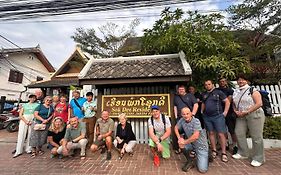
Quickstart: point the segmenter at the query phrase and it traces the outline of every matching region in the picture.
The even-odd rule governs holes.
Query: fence
[[[272,110],[274,115],[279,114],[281,114],[281,85],[256,85],[255,87],[259,90],[267,90],[265,91],[269,92],[269,96]]]

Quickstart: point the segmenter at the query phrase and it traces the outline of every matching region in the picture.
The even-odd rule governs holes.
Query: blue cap
[[[159,110],[159,106],[155,105],[152,105],[151,108],[151,110],[156,110],[154,109]]]

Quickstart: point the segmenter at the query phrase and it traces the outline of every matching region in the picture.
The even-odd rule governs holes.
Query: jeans
[[[209,156],[208,152],[208,148],[207,150],[201,149],[195,149],[197,148],[193,149],[193,148],[192,144],[187,144],[186,146],[185,144],[185,149],[188,150],[194,150],[196,152],[197,161],[196,164],[197,162],[198,171],[202,173],[207,172],[209,163],[208,155]]]

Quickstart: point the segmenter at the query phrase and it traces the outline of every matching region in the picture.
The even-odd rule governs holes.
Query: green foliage
[[[271,139],[277,139],[281,140],[281,116],[277,117],[267,117],[265,121],[264,127],[264,131],[263,134],[264,138]]]
[[[245,57],[241,57],[239,50],[240,46],[234,41],[232,35],[224,24],[223,17],[219,14],[202,15],[197,12],[187,12],[187,18],[183,18],[184,12],[180,9],[176,9],[174,12],[167,8],[161,12],[161,18],[155,22],[152,29],[145,29],[144,33],[142,49],[145,54],[161,54],[176,53],[182,50],[186,53],[187,60],[190,64],[192,68],[195,81],[200,82],[206,79],[217,79],[218,75],[227,77],[228,78],[234,78],[237,73],[242,72],[248,72],[249,70],[248,59]]]
[[[112,23],[108,23],[98,28],[99,29],[99,33],[97,33],[95,29],[91,28],[92,29],[77,28],[75,33],[74,34],[74,35],[70,37],[80,46],[82,50],[89,53],[94,56],[103,58],[106,57],[113,57],[117,56],[118,51],[123,45],[126,39],[135,36],[135,32],[134,31],[135,27],[140,23],[137,19],[135,21],[134,19],[126,30],[126,26],[121,27],[116,24]]]
[[[238,35],[246,37],[241,39],[239,43],[243,48],[244,54],[249,56],[253,60],[261,59],[266,60],[272,60],[272,56],[275,49],[280,48],[281,32],[281,0],[245,0],[240,4],[231,6],[227,9],[230,14],[230,23],[233,29],[238,29]]]

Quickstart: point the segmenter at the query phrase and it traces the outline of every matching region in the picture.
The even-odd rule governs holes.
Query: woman
[[[119,159],[123,159],[122,158],[127,151],[131,157],[133,154],[133,148],[136,144],[136,138],[134,133],[133,133],[131,124],[127,122],[127,119],[125,114],[123,113],[118,116],[118,118],[120,123],[117,125],[116,138],[114,141],[114,146],[119,150],[120,154]]]
[[[61,117],[66,124],[68,121],[68,106],[66,102],[66,96],[62,95],[60,98],[60,100],[58,104],[56,105],[54,113],[54,117]]]
[[[32,128],[30,140],[30,145],[32,148],[32,152],[31,157],[34,158],[37,154],[41,155],[45,154],[44,153],[41,148],[46,143],[47,139],[48,127],[49,129],[51,119],[52,119],[54,108],[53,110],[52,103],[52,99],[50,96],[46,96],[43,101],[43,104],[41,104],[35,109],[34,116],[34,121],[32,125]],[[45,124],[45,127],[40,129],[41,130],[35,130],[36,124]]]
[[[58,153],[58,148],[61,146],[62,140],[64,137],[66,129],[63,119],[60,117],[55,117],[54,120],[53,120],[48,132],[48,137],[47,139],[49,144],[48,147],[51,151],[51,158],[52,158],[60,153]]]
[[[24,142],[27,134],[27,142],[25,146],[25,150],[27,153],[31,153],[31,147],[29,146],[29,142],[31,131],[31,126],[34,115],[34,112],[36,108],[39,104],[34,102],[36,101],[36,95],[29,95],[29,102],[23,105],[19,113],[20,122],[19,127],[17,142],[16,151],[14,155],[13,154],[13,158],[15,158],[21,155],[23,152]]]
[[[235,131],[237,137],[238,143],[238,153],[231,156],[236,159],[245,159],[249,157],[249,152],[246,137],[247,130],[249,129],[249,133],[252,139],[253,149],[252,153],[253,153],[251,164],[252,166],[257,167],[261,166],[264,162],[264,158],[263,135],[263,130],[265,118],[264,113],[261,107],[262,103],[261,95],[255,88],[248,86],[248,78],[244,75],[239,75],[237,81],[239,88],[235,90],[233,95],[234,109],[235,114],[236,113],[237,117]]]

